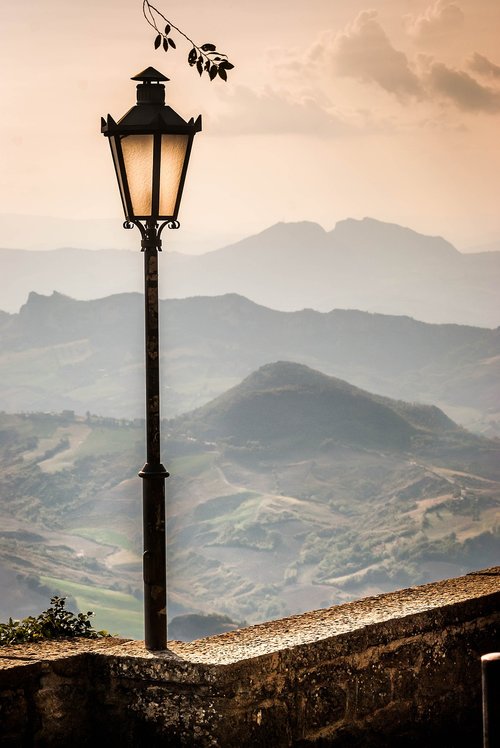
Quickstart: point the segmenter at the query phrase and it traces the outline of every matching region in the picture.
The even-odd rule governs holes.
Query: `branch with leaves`
[[[147,22],[156,32],[154,43],[155,50],[162,47],[165,52],[176,48],[176,44],[171,35],[173,29],[192,45],[187,60],[189,65],[196,68],[200,76],[206,72],[211,81],[218,77],[226,82],[228,71],[235,67],[230,63],[226,54],[218,51],[215,44],[207,43],[198,46],[181,30],[165,17],[165,15],[147,0],[143,0],[143,15]]]

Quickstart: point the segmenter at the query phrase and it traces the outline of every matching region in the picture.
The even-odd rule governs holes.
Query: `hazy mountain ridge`
[[[229,246],[200,255],[184,255],[174,252],[164,252],[160,264],[160,295],[164,298],[181,298],[199,295],[241,294],[270,308],[291,311],[309,307],[322,311],[338,308],[358,309],[387,314],[404,314],[433,323],[453,322],[494,327],[500,324],[500,313],[496,299],[500,276],[500,252],[464,255],[459,252],[447,241],[439,237],[429,237],[399,226],[366,218],[360,221],[352,219],[340,221],[330,233],[311,222],[278,224]],[[17,311],[30,291],[49,293],[54,289],[74,297],[88,299],[120,292],[140,291],[142,287],[141,252],[91,251],[72,249],[43,252],[0,250],[0,277],[5,280],[0,286],[0,309]]]
[[[264,366],[226,394],[195,412],[163,424],[163,458],[172,476],[167,482],[170,616],[218,612],[249,623],[489,565],[499,546],[500,467],[498,442],[477,437],[459,428],[436,409],[378,397],[343,382],[289,361]],[[0,581],[18,574],[17,588],[71,594],[83,609],[98,609],[99,625],[140,637],[141,551],[141,484],[135,473],[143,460],[143,424],[94,417],[76,418],[68,413],[60,415],[36,414],[21,416],[0,414]],[[256,412],[261,424],[226,418],[243,402]],[[265,419],[258,402],[265,396]],[[326,416],[319,422],[317,403]],[[11,599],[0,594],[1,604]]]
[[[265,308],[235,294],[221,296],[161,301],[162,398],[165,417],[196,408],[230,388],[261,365],[277,359],[296,361],[380,395],[409,401],[438,403],[455,421],[494,433],[499,420],[500,386],[500,331],[456,325],[432,325],[407,318],[344,310],[322,313],[311,310],[280,312]],[[92,412],[112,417],[143,417],[143,300],[139,294],[124,294],[88,302],[76,301],[56,293],[47,298],[33,292],[18,314],[0,316],[0,365],[4,374],[0,384],[0,408],[7,411],[72,409],[79,413]]]
[[[276,446],[272,443],[278,440],[280,451],[293,449],[306,450],[306,454],[315,453],[328,439],[358,447],[400,450],[408,449],[416,437],[427,437],[433,432],[459,432],[459,427],[440,410],[431,406],[411,404],[375,396],[340,379],[327,376],[302,365],[290,362],[278,362],[263,366],[238,385],[201,408],[174,421],[175,430],[185,431],[202,439],[225,440],[241,445],[249,441],[262,443],[265,450]]]

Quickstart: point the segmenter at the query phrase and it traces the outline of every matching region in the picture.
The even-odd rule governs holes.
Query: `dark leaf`
[[[197,50],[194,48],[192,48],[188,56],[188,61],[191,66],[195,64],[197,59]]]
[[[197,62],[197,69],[201,77],[203,70],[203,58],[200,57]]]
[[[208,43],[206,43],[202,45],[201,48],[204,52],[211,52],[216,51],[216,47],[214,44]]]
[[[163,41],[163,48],[165,52],[167,52],[169,48],[169,46],[168,42],[166,38],[164,38]]]
[[[220,66],[218,71],[219,77],[221,77],[225,82],[227,79],[227,74],[225,69]]]
[[[168,40],[169,45],[173,48],[175,49],[176,47],[176,45],[172,38],[169,37]]]
[[[228,60],[224,60],[220,62],[220,67],[225,69],[228,70],[233,69],[234,67],[233,63],[232,65]]]
[[[211,64],[209,60],[207,60],[205,64],[204,68],[208,73],[210,70]]]
[[[214,79],[217,75],[218,70],[218,66],[214,64],[213,64],[210,69],[209,74],[210,80],[214,80]]]
[[[155,39],[154,45],[155,49],[158,49],[160,46],[162,41],[162,37],[161,34],[158,34]]]
[[[217,61],[219,61],[222,59],[218,56],[213,58],[215,59],[213,60]]]
[[[168,35],[170,33],[171,27],[168,23],[165,27],[165,35]]]

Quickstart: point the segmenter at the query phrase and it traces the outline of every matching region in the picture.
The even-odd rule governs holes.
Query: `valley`
[[[194,412],[163,422],[164,460],[172,477],[167,480],[169,617],[195,613],[224,615],[235,621],[253,623],[461,573],[496,563],[500,546],[500,443],[465,431],[436,408],[382,398],[298,364],[280,362],[262,367],[234,388]],[[81,610],[96,610],[96,626],[124,635],[142,637],[141,480],[135,476],[143,461],[143,423],[67,413],[57,414],[0,415],[0,565],[16,595],[0,595],[0,616],[27,614],[22,607],[28,597],[33,606],[53,592],[69,596]]]
[[[465,257],[440,237],[427,237],[397,226],[366,219],[341,221],[331,233],[312,223],[280,224],[234,245],[198,257],[164,254],[169,270],[163,283],[160,314],[164,459],[167,464],[169,617],[216,614],[227,618],[207,620],[210,626],[263,620],[460,573],[498,562],[499,536],[500,337],[497,323],[498,252]],[[0,313],[0,617],[38,612],[53,593],[67,595],[76,608],[97,611],[96,625],[124,635],[142,637],[141,486],[137,473],[144,461],[143,299],[135,290],[141,273],[139,253],[111,252],[86,253],[76,249],[41,253],[0,251],[0,268],[24,281],[3,290],[8,310]],[[12,309],[13,295],[29,291],[18,313]],[[77,300],[51,290],[55,278],[59,289],[89,300]]]

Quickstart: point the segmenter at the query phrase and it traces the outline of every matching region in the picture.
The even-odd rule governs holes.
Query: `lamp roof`
[[[201,115],[196,120],[192,118],[187,122],[169,106],[165,105],[165,84],[169,79],[151,66],[136,75],[131,79],[139,82],[137,86],[137,104],[116,122],[110,115],[101,121],[101,131],[104,135],[155,134],[153,133],[189,134],[193,135],[201,130]]]
[[[186,121],[170,107],[163,105],[151,105],[147,107],[143,106],[136,106],[130,109],[117,123],[123,130],[139,128],[152,128],[152,130],[164,131],[168,131],[173,128],[179,128],[183,131],[187,126]]]
[[[132,77],[131,80],[146,82],[168,82],[170,79],[158,71],[154,68],[150,66],[141,72]]]

